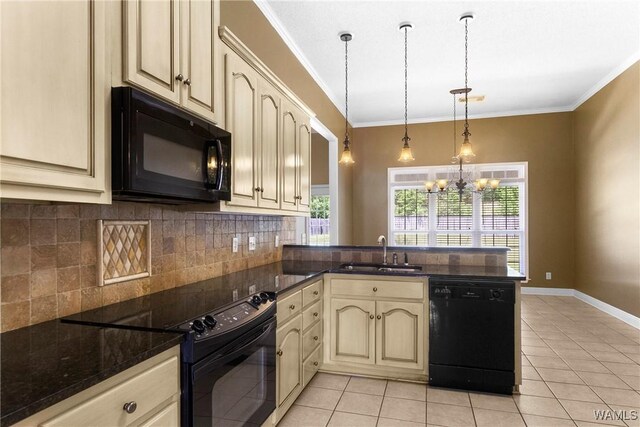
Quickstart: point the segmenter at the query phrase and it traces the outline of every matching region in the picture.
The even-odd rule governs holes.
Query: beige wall
[[[469,123],[477,163],[528,161],[529,193],[529,270],[532,286],[574,287],[574,222],[575,206],[572,188],[574,176],[572,138],[572,113],[557,113],[473,120]],[[397,160],[402,143],[402,126],[355,128],[354,147],[355,166],[353,186],[354,244],[375,244],[378,234],[387,234],[387,168],[403,166]],[[453,154],[451,122],[409,125],[409,133],[416,161],[411,166],[448,165]],[[553,280],[548,281],[544,278],[547,271],[553,272]]]
[[[312,160],[311,171],[311,181],[312,185],[329,185],[329,145],[327,140],[317,133],[312,133],[312,145],[311,156]]]
[[[253,1],[240,1],[222,0],[221,5],[221,25],[227,26],[298,96],[315,112],[318,120],[340,139],[344,133],[344,117],[295,57]],[[352,239],[352,214],[351,210],[352,172],[351,168],[347,166],[340,166],[339,173],[339,202],[340,206],[339,219],[339,244],[350,244]]]
[[[640,63],[636,63],[583,104],[574,113],[574,134],[576,162],[576,289],[640,317],[640,193],[639,186],[640,156]]]

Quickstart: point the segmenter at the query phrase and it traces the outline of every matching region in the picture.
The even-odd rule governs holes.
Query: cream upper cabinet
[[[259,156],[259,179],[258,183],[259,191],[259,206],[267,208],[280,209],[280,162],[281,156],[280,133],[281,98],[278,91],[271,85],[262,79],[259,83],[259,124],[258,128],[260,145]]]
[[[226,128],[233,135],[232,158],[231,201],[229,205],[245,206],[254,207],[258,206],[259,189],[256,185],[259,165],[258,160],[257,119],[258,104],[257,87],[257,78],[254,70],[232,52],[227,52],[225,56],[226,118]]]
[[[301,123],[299,129],[298,146],[298,211],[303,212],[310,212],[311,182],[311,129],[307,119],[306,121]]]
[[[276,348],[277,360],[276,364],[277,376],[277,394],[278,406],[286,406],[295,399],[301,390],[302,386],[302,318],[298,314],[294,319],[277,331],[277,339]]]
[[[381,365],[419,369],[424,368],[424,340],[426,339],[424,329],[424,303],[414,303],[383,301],[376,301],[376,364]]]
[[[297,157],[298,116],[289,102],[283,102],[282,129],[282,141],[283,161],[281,191],[281,209],[286,210],[297,211],[298,202],[297,183],[298,178]]]
[[[222,96],[218,82],[221,78],[219,44],[216,30],[219,25],[219,0],[126,0],[124,4],[123,26],[124,30],[123,43],[123,77],[125,81],[145,89],[169,101],[180,105],[189,110],[214,122],[219,120],[219,106]]]
[[[123,26],[124,30],[124,80],[146,89],[166,99],[176,103],[180,103],[180,89],[185,77],[181,74],[180,57],[180,2],[176,0],[126,0],[124,4]]]
[[[0,196],[6,198],[101,203],[110,203],[110,175],[106,166],[110,164],[110,111],[108,100],[110,88],[108,56],[108,34],[106,2],[82,1],[55,1],[45,2],[23,1],[0,1],[0,103]]]
[[[375,301],[340,299],[332,299],[330,311],[331,333],[330,339],[331,347],[331,358],[335,360],[365,364],[375,364]]]

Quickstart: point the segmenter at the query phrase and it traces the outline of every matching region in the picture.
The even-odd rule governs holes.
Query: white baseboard
[[[536,295],[559,296],[575,296],[573,289],[565,288],[556,288],[534,287],[527,287],[523,286],[521,289],[522,294]]]
[[[602,301],[580,291],[568,288],[555,288],[533,287],[522,287],[520,292],[524,295],[535,295],[558,296],[572,296],[608,314],[640,330],[640,318]]]

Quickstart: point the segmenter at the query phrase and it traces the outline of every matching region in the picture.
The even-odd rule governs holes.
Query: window
[[[309,229],[308,233],[309,237],[309,245],[324,246],[328,246],[330,243],[330,198],[328,192],[328,188],[324,192],[324,186],[313,187],[312,191],[309,224]]]
[[[507,254],[509,266],[526,274],[527,270],[526,245],[526,163],[504,163],[502,164],[486,164],[464,165],[465,181],[472,183],[472,177],[497,178],[502,181],[497,191],[480,194],[465,193],[461,196],[456,189],[429,194],[424,188],[424,182],[429,180],[446,179],[453,181],[458,179],[457,166],[445,166],[410,168],[389,168],[389,200],[394,201],[389,207],[389,226],[390,244],[398,246],[412,246],[507,247],[511,249]]]

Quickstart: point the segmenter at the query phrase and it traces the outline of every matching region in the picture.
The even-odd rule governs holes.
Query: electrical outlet
[[[234,237],[232,240],[232,251],[233,253],[237,253],[238,251],[239,242],[238,237]]]
[[[249,288],[249,292],[250,294],[254,294],[257,293],[256,285],[251,285]]]
[[[552,273],[550,272],[546,272],[545,276],[546,280],[552,280]]]
[[[255,236],[251,236],[250,238],[249,236],[249,244],[248,242],[249,248],[248,246],[249,251],[255,251],[256,249],[256,240]]]
[[[275,247],[279,247],[280,241],[279,235],[276,235],[275,238]]]

